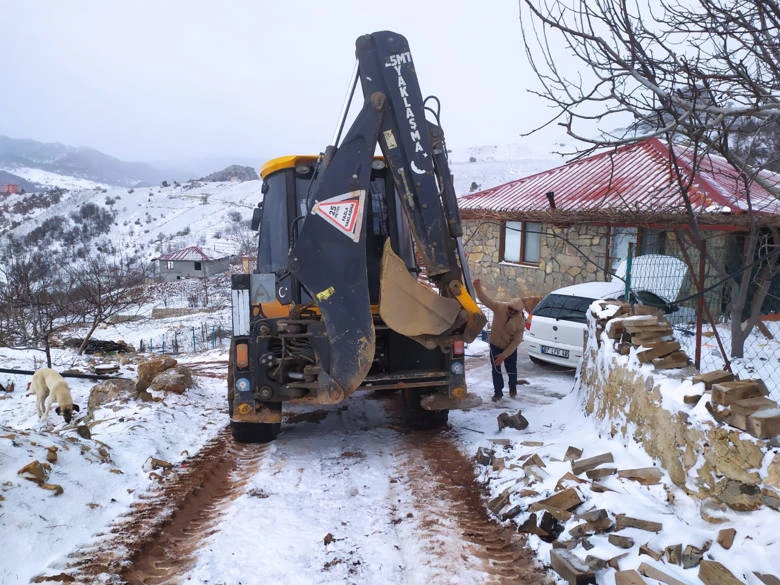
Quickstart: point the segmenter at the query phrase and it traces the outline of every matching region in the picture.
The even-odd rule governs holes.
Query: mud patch
[[[200,452],[165,477],[160,489],[135,503],[132,512],[115,524],[99,543],[72,556],[67,576],[81,583],[96,582],[108,584],[153,585],[177,581],[176,577],[184,574],[193,563],[200,542],[212,532],[221,515],[221,508],[243,493],[247,482],[256,471],[267,447],[263,445],[243,445],[232,442],[230,431],[226,428]]]

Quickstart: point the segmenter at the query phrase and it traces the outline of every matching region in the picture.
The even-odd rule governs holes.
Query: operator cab
[[[296,241],[298,232],[315,202],[308,200],[311,186],[316,177],[319,157],[308,155],[282,156],[268,161],[261,170],[263,200],[255,210],[251,227],[259,232],[256,273],[277,275],[276,299],[282,304],[312,302],[304,288],[294,281],[289,269],[289,253]],[[393,249],[404,262],[410,272],[419,273],[415,260],[409,225],[397,196],[391,175],[382,157],[376,157],[372,163],[366,235],[367,272],[371,305],[379,304],[380,266],[385,240],[389,237]],[[328,264],[339,259],[327,257],[323,251],[322,262]]]

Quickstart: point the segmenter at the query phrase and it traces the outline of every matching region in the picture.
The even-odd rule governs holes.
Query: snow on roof
[[[166,261],[210,261],[218,259],[225,256],[216,257],[216,254],[210,256],[203,251],[199,246],[191,246],[186,248],[168,253],[160,256],[156,259]]]
[[[552,192],[556,210],[561,212],[683,214],[685,207],[670,161],[670,148],[660,140],[653,138],[604,152],[539,173],[459,198],[459,206],[465,218],[470,216],[469,211],[516,212],[548,212],[552,207],[547,195]],[[723,158],[711,156],[701,160],[695,175],[691,153],[682,147],[675,147],[674,152],[684,177],[694,175],[694,183],[689,192],[694,211],[701,213],[735,214],[748,209],[744,179]],[[771,215],[780,215],[780,201],[755,180],[749,184],[750,203],[754,212]],[[780,174],[762,170],[758,177],[776,187],[780,187]]]

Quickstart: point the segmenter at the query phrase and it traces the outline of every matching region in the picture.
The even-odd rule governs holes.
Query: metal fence
[[[643,255],[627,260],[617,271],[617,280],[622,282],[631,302],[654,305],[661,309],[672,326],[675,339],[701,373],[719,370],[728,370],[741,380],[760,379],[766,384],[770,399],[780,402],[780,314],[765,314],[740,346],[732,347],[732,324],[723,306],[724,291],[709,286],[701,295],[696,293],[691,275],[682,261],[672,262],[667,255]],[[485,341],[492,313],[480,305],[488,318],[488,324],[482,334]],[[737,323],[735,327],[742,327],[744,323]],[[741,357],[733,357],[741,352]]]
[[[219,348],[226,348],[229,344],[230,332],[221,323],[202,323],[196,326],[168,331],[156,336],[140,340],[138,351],[143,352],[173,354],[190,353],[196,353]]]
[[[764,315],[741,345],[738,341],[740,329],[744,323],[732,323],[722,300],[727,297],[723,286],[707,288],[703,293],[696,292],[693,280],[684,262],[662,255],[648,255],[634,257],[624,263],[628,268],[626,275],[620,273],[631,292],[632,301],[647,304],[658,304],[673,327],[675,339],[700,371],[728,370],[740,379],[762,379],[774,400],[780,402],[780,322],[774,320],[775,315]],[[660,300],[648,295],[648,291],[656,293]]]

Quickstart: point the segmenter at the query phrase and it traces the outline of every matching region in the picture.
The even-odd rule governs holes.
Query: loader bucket
[[[381,266],[379,312],[385,323],[393,330],[408,337],[427,339],[446,333],[463,320],[460,303],[455,299],[441,296],[434,290],[417,281],[409,272],[405,263],[392,249],[389,239],[385,242]],[[420,340],[425,346],[430,345]]]

